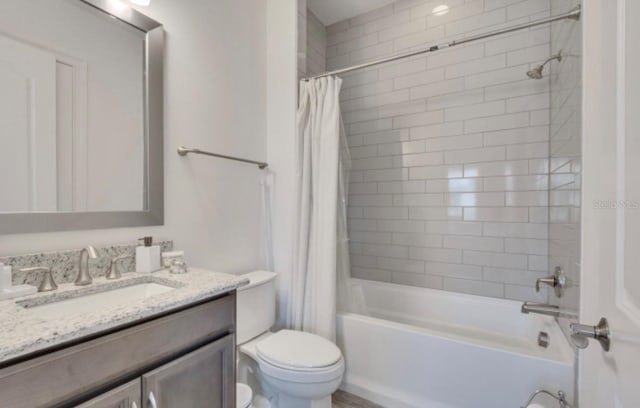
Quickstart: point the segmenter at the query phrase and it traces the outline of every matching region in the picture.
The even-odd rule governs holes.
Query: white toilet
[[[237,342],[239,352],[252,360],[257,366],[254,375],[274,393],[274,408],[331,408],[331,396],[337,389],[342,380],[345,364],[339,348],[331,342],[317,335],[292,330],[270,331],[275,322],[276,296],[275,273],[262,271],[258,271],[243,275],[251,280],[249,284],[238,289],[237,296]]]

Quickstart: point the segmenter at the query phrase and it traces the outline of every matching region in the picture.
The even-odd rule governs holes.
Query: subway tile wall
[[[558,299],[554,294],[550,294],[550,302],[575,313],[579,313],[580,293],[580,279],[581,191],[581,111],[582,99],[581,88],[582,43],[581,22],[566,24],[558,22],[552,25],[551,34],[551,47],[553,53],[562,51],[563,59],[561,63],[552,63],[550,71],[551,95],[550,154],[550,218],[549,231],[550,271],[559,266],[564,270],[570,284],[562,298]],[[571,9],[580,3],[575,0],[554,0],[552,6],[553,13],[560,13]],[[568,337],[569,323],[576,319],[560,318],[560,325]]]
[[[314,14],[310,9],[306,9],[306,30],[307,34],[306,41],[306,62],[305,67],[307,76],[315,75],[324,72],[326,69],[326,60],[327,38],[326,28]]]
[[[353,161],[349,200],[352,273],[353,277],[519,300],[547,301],[547,291],[535,292],[535,280],[548,274],[549,139],[550,109],[549,79],[528,80],[526,72],[550,55],[550,27],[544,26],[344,75],[341,105]],[[393,4],[327,27],[327,69],[335,69],[551,15],[550,0],[450,0],[448,13],[438,17],[431,12],[441,1],[401,0]],[[570,174],[560,174],[551,182],[559,187]]]
[[[297,0],[297,74],[299,79],[306,76],[307,44],[307,2],[306,0]]]

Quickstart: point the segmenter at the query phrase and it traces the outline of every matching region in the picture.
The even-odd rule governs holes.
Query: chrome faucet
[[[525,314],[533,313],[538,314],[546,315],[556,317],[560,317],[560,311],[559,307],[555,305],[543,304],[535,304],[524,302],[521,308],[521,312]]]
[[[84,286],[88,285],[92,283],[92,278],[89,272],[89,267],[88,262],[89,258],[96,259],[97,255],[96,251],[93,247],[89,245],[81,250],[80,254],[79,265],[79,269],[77,277],[75,281],[75,286]]]

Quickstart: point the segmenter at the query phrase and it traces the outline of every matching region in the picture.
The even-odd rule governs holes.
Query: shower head
[[[543,65],[538,65],[533,69],[527,72],[527,76],[532,79],[542,79],[543,77],[542,70],[543,72]]]
[[[526,73],[529,78],[538,80],[543,78],[543,70],[545,65],[551,61],[556,60],[560,62],[562,61],[562,56],[561,52],[556,53],[558,54],[553,55],[545,60],[542,64],[538,65]]]

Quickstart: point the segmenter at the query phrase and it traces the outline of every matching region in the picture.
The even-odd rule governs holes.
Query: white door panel
[[[594,341],[581,352],[579,386],[581,407],[592,408],[616,407],[633,408],[640,407],[640,76],[640,56],[639,37],[640,2],[633,0],[584,0],[584,92],[583,155],[584,159],[583,262],[581,321],[594,326],[602,316],[608,319],[611,331],[611,350],[606,352]]]
[[[0,177],[0,212],[49,211],[55,211],[57,207],[56,174],[56,60],[54,55],[43,50],[0,34],[0,124],[0,163],[3,171],[12,177]]]

